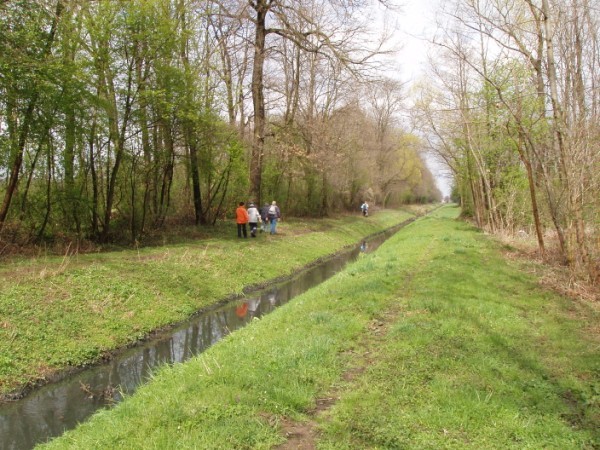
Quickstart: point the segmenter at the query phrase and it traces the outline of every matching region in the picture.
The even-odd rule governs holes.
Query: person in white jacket
[[[253,203],[250,203],[247,212],[248,212],[250,232],[251,237],[256,237],[258,225],[261,219],[260,214],[258,210]]]

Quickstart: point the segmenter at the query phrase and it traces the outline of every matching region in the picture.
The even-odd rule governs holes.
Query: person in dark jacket
[[[266,202],[260,210],[261,220],[262,220],[261,227],[261,232],[265,232],[267,231],[268,217],[268,213],[270,205]]]

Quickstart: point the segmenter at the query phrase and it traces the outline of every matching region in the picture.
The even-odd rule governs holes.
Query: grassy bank
[[[588,307],[543,291],[525,271],[504,259],[500,247],[475,229],[454,219],[456,209],[444,208],[433,216],[419,220],[398,233],[373,254],[363,256],[344,271],[267,316],[230,335],[190,362],[161,370],[150,383],[110,411],[99,412],[90,421],[43,447],[47,448],[266,449],[299,437],[305,442],[324,449],[398,448],[516,448],[593,449],[600,445],[598,314]]]
[[[359,216],[320,220],[292,220],[281,223],[276,237],[262,234],[255,239],[238,240],[234,223],[205,230],[203,239],[190,241],[179,239],[179,243],[144,249],[63,257],[49,257],[15,260],[0,267],[0,394],[6,394],[22,386],[38,382],[69,366],[76,366],[96,361],[108,352],[136,341],[154,330],[185,319],[198,310],[234,293],[240,293],[244,287],[287,275],[320,257],[328,255],[369,235],[413,217],[413,212],[408,211],[382,211],[365,220]]]

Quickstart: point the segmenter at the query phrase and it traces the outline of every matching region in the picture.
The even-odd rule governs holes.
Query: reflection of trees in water
[[[59,435],[66,429],[72,428],[78,423],[87,418],[106,402],[99,396],[90,398],[90,394],[83,391],[81,378],[77,377],[76,382],[62,383],[51,385],[31,394],[24,400],[4,406],[9,409],[8,414],[0,413],[0,449],[14,449],[31,448],[43,438],[47,438]],[[110,370],[99,373],[94,373],[90,380],[84,379],[90,387],[105,386],[110,378]]]
[[[202,333],[201,333],[200,338],[201,338],[196,347],[194,354],[196,354],[212,345],[229,333],[230,329],[230,324],[234,323],[234,318],[229,316],[233,315],[233,311],[225,310],[218,310],[204,317],[200,324]]]

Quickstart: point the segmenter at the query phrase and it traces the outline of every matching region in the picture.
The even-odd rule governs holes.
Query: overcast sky
[[[401,13],[398,14],[399,35],[398,40],[403,44],[403,48],[399,55],[400,63],[403,79],[407,80],[417,78],[422,74],[422,69],[427,57],[427,39],[431,37],[435,30],[435,16],[439,8],[439,4],[440,0],[406,0]]]
[[[425,66],[427,61],[428,47],[427,39],[432,37],[436,28],[436,14],[439,10],[441,0],[406,0],[401,13],[397,13],[398,29],[396,38],[402,45],[402,49],[398,55],[398,62],[402,79],[410,84],[425,75]],[[438,187],[444,196],[450,196],[451,180],[448,174],[448,169],[436,162],[433,157],[428,157],[427,162],[436,180]]]

